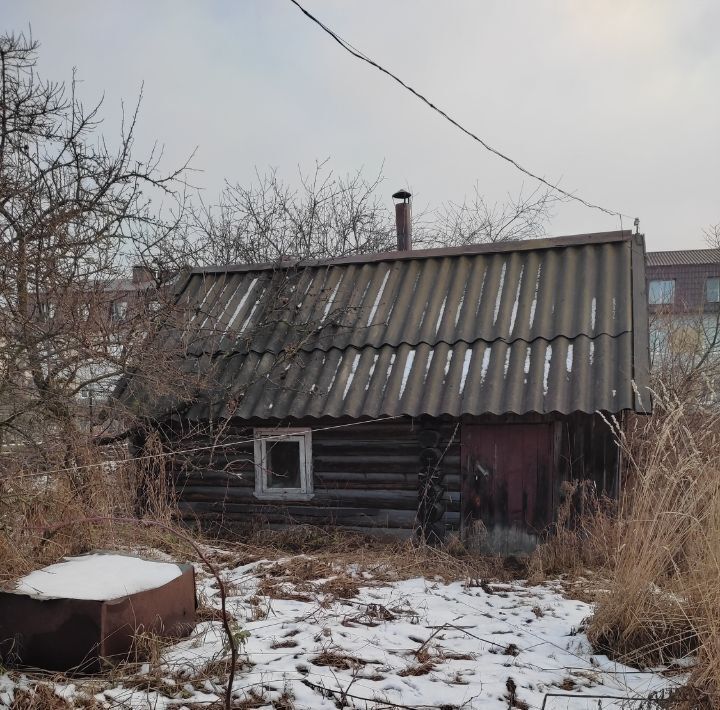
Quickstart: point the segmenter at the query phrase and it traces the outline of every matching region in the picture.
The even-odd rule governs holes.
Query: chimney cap
[[[411,196],[411,193],[406,190],[401,189],[392,195],[393,199],[399,199],[407,201]]]

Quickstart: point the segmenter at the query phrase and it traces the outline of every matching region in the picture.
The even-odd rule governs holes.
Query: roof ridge
[[[618,242],[630,241],[633,236],[631,230],[615,230],[615,231],[579,234],[566,236],[443,247],[402,251],[379,252],[324,259],[302,259],[250,264],[209,265],[191,270],[190,275],[213,273],[267,271],[288,269],[372,263],[387,261],[404,261],[424,259],[470,256],[489,254],[542,250]]]

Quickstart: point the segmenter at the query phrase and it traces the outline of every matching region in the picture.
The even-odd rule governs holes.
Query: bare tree
[[[206,204],[199,198],[182,229],[172,231],[170,240],[161,240],[146,249],[146,256],[155,266],[166,269],[177,269],[184,264],[191,265],[246,263],[273,263],[285,260],[309,260],[395,250],[396,244],[394,216],[387,193],[379,191],[385,185],[382,171],[367,179],[361,171],[338,177],[326,160],[315,164],[309,172],[300,169],[293,184],[283,179],[275,168],[262,172],[256,170],[255,177],[249,184],[227,183],[215,204]],[[476,186],[474,196],[460,204],[450,202],[414,212],[413,241],[417,247],[434,247],[543,237],[557,199],[552,192],[537,189],[500,203],[489,204]]]
[[[0,434],[48,452],[48,436],[68,443],[80,429],[77,399],[90,384],[109,383],[144,359],[140,350],[153,340],[146,336],[159,321],[157,304],[160,296],[156,289],[136,292],[131,309],[119,316],[112,312],[120,287],[108,288],[109,281],[120,276],[133,245],[152,241],[154,235],[166,235],[171,224],[153,209],[152,196],[158,193],[176,203],[184,169],[162,174],[158,150],[140,160],[132,155],[139,104],[124,123],[115,149],[99,134],[99,103],[87,109],[78,98],[74,79],[69,85],[39,80],[35,68],[38,44],[24,35],[0,36],[0,318],[3,324],[0,345]],[[66,447],[66,464],[73,459]]]
[[[552,216],[552,209],[560,200],[553,191],[539,187],[527,193],[523,188],[517,197],[508,196],[507,201],[500,203],[488,203],[476,183],[472,197],[466,199],[461,203],[447,202],[438,209],[432,224],[435,241],[447,246],[453,246],[477,243],[510,241],[536,238],[545,236],[545,229]]]
[[[210,206],[201,203],[193,212],[180,253],[186,261],[196,264],[218,264],[275,262],[285,259],[312,259],[388,250],[395,244],[392,213],[377,191],[383,175],[366,180],[361,171],[338,177],[325,162],[317,162],[311,172],[299,171],[296,188],[280,178],[275,168],[263,173],[256,171],[255,180],[247,186],[227,183],[216,205]]]

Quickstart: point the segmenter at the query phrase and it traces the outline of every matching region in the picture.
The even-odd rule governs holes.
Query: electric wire
[[[629,215],[610,209],[589,201],[560,187],[539,175],[523,167],[519,162],[492,146],[486,141],[467,128],[434,103],[395,74],[371,58],[344,39],[306,9],[296,0],[290,0],[307,18],[317,25],[344,49],[354,57],[370,65],[390,78],[412,94],[458,129],[478,143],[486,150],[508,163],[527,176],[539,182],[564,197],[580,203],[589,208],[598,210],[608,215],[632,219]]]

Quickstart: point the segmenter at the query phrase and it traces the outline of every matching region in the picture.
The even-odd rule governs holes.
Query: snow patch
[[[232,328],[235,322],[243,308],[254,288],[258,280],[257,277],[252,280],[246,292],[242,297],[232,316],[228,322],[226,332]]]
[[[385,274],[377,295],[370,312],[366,326],[369,326],[373,324],[373,320],[375,316],[377,311],[390,274],[390,269],[389,267]]]
[[[461,378],[459,390],[460,395],[463,394],[466,381],[472,357],[473,352],[472,348],[468,348],[465,353],[463,361]]]
[[[31,573],[18,581],[13,593],[26,595],[36,599],[56,599],[61,598],[85,600],[106,601],[120,598],[159,587],[182,575],[182,570],[178,565],[141,559],[136,557],[116,554],[91,554],[76,557],[66,558],[62,561]]]
[[[359,352],[355,354],[351,370],[348,376],[343,394],[343,400],[346,398],[355,376],[360,359],[361,355]]]
[[[483,354],[483,358],[481,366],[481,385],[484,381],[488,370],[490,360],[491,352],[491,347],[486,347]]]
[[[544,367],[543,383],[543,387],[544,395],[547,395],[548,391],[548,384],[550,369],[552,354],[552,345],[548,343],[545,354]]]
[[[512,334],[515,325],[519,304],[519,300],[523,277],[524,269],[524,265],[523,265],[520,272],[516,294],[511,315],[511,319],[509,329],[509,334]]]
[[[415,355],[415,350],[411,349],[408,354],[404,370],[399,394],[399,398],[402,398],[412,366],[414,361]]]
[[[506,262],[503,262],[501,270],[500,281],[496,297],[495,308],[494,306],[493,325],[497,322],[499,312],[502,299],[502,295],[507,265]]]

